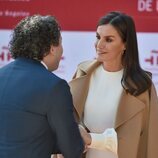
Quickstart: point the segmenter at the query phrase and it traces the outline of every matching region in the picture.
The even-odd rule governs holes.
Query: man
[[[10,51],[12,56],[15,60],[11,63],[0,69],[0,158],[50,158],[52,153],[61,153],[66,158],[79,158],[83,150],[83,143],[76,123],[73,116],[73,107],[71,94],[67,82],[61,79],[51,72],[56,69],[57,69],[62,55],[62,43],[61,39],[60,28],[55,18],[51,16],[44,16],[36,15],[31,17],[27,17],[18,24],[14,30],[12,38],[10,42]]]

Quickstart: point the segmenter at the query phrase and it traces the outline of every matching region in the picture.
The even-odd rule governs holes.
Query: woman
[[[157,158],[158,156],[158,101],[154,86],[151,80],[150,73],[143,70],[140,66],[138,55],[138,50],[135,26],[133,19],[129,16],[123,13],[117,12],[111,12],[104,16],[99,20],[96,33],[96,37],[97,39],[95,45],[97,55],[96,60],[84,62],[79,65],[76,73],[73,79],[70,83],[71,91],[73,96],[74,104],[77,114],[79,123],[83,125],[80,128],[81,134],[87,146],[85,157],[89,158]]]

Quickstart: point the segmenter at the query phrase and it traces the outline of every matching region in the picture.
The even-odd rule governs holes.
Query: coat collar
[[[79,68],[78,73],[81,73],[76,75],[80,76],[76,78],[73,80],[69,82],[70,86],[73,97],[74,105],[77,112],[79,118],[80,118],[81,121],[82,119],[84,108],[85,103],[89,87],[89,81],[91,73],[98,67],[101,63],[95,60],[96,61],[91,62],[87,62],[80,65],[79,64]],[[129,120],[145,108],[145,104],[140,100],[137,97],[133,96],[125,91],[126,90],[123,90],[118,107],[116,117],[115,125],[115,129],[119,127]],[[76,77],[75,75],[74,77]]]
[[[129,120],[143,110],[144,110],[145,106],[145,104],[140,100],[136,97],[128,93],[124,90],[123,90],[120,100],[117,111],[115,123],[115,129],[117,128]]]
[[[94,70],[95,69],[100,65],[101,65],[101,62],[96,61],[98,60],[94,60],[92,61],[84,62],[84,63],[79,65],[80,71],[81,69],[84,73],[85,71],[85,76],[87,74],[91,74]]]

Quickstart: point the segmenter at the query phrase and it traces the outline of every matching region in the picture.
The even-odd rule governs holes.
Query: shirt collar
[[[48,68],[46,64],[42,61],[41,60],[41,64],[48,70]]]

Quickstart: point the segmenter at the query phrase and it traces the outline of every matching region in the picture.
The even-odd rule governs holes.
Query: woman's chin
[[[100,57],[97,56],[96,59],[97,61],[102,62],[104,61],[104,59]]]

